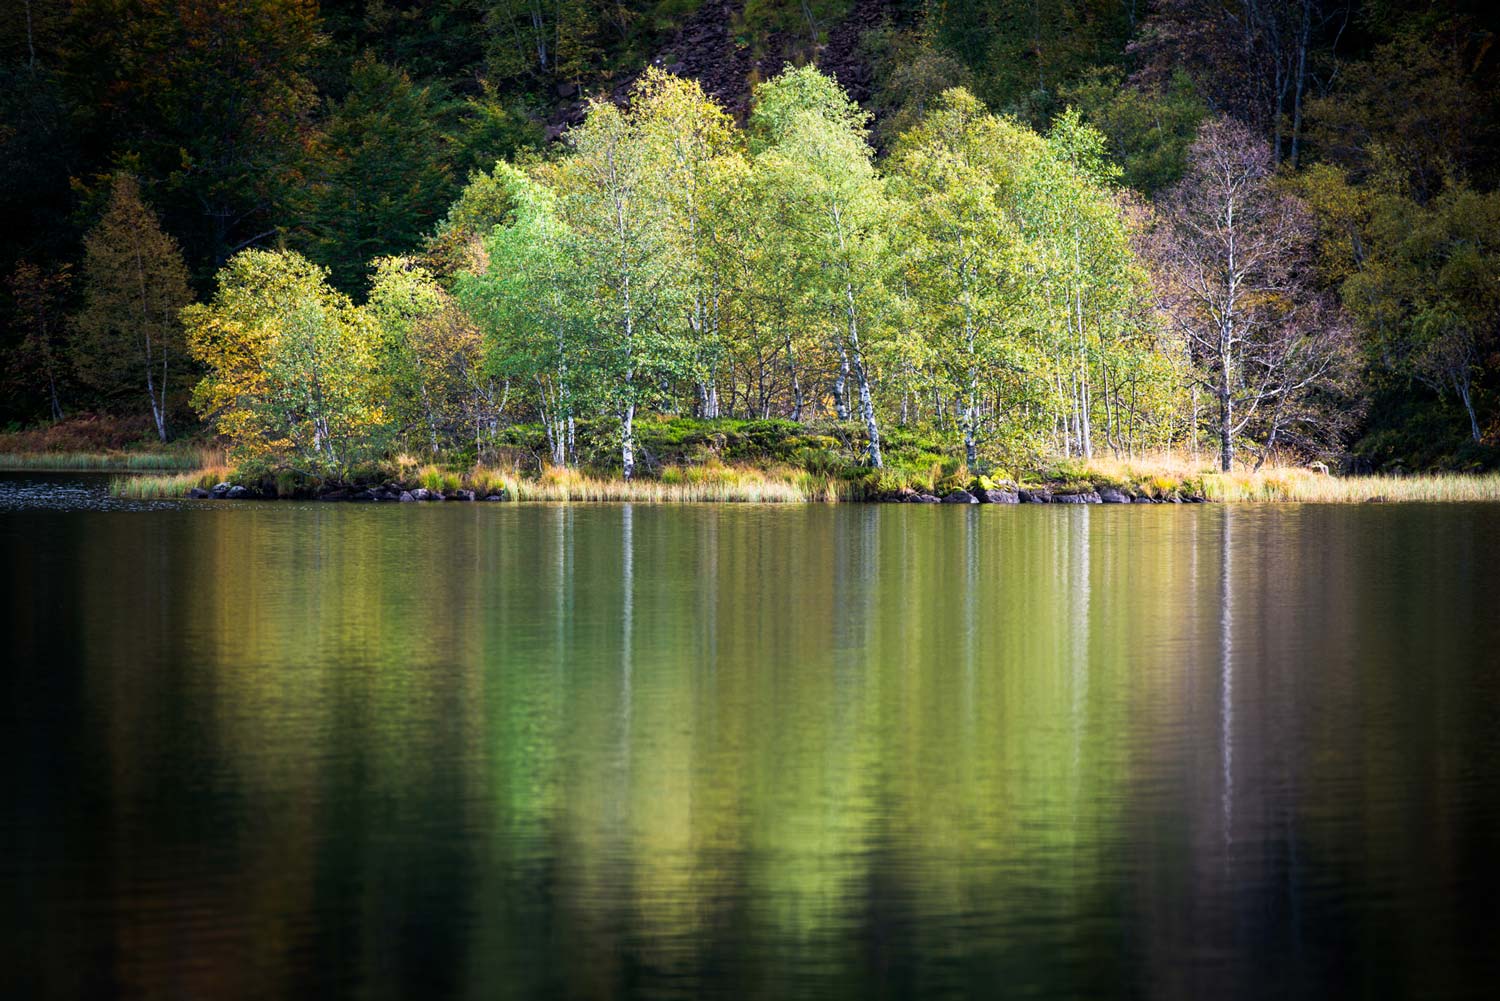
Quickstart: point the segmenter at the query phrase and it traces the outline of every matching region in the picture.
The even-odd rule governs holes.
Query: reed
[[[444,492],[460,489],[464,478],[461,473],[433,465],[427,465],[420,468],[415,475],[418,485],[431,491]]]
[[[52,452],[0,453],[0,469],[16,471],[156,471],[193,470],[223,463],[223,451],[218,449],[194,449],[159,452]]]

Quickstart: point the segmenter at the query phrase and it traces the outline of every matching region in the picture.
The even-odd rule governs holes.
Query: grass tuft
[[[111,496],[141,500],[185,498],[189,490],[198,487],[206,489],[229,479],[233,471],[228,466],[220,465],[205,466],[190,472],[153,475],[146,474],[111,478],[109,489]]]

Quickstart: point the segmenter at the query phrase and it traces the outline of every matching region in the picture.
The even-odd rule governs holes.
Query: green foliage
[[[1031,319],[1037,287],[1032,277],[1042,260],[1023,232],[1023,220],[1017,209],[1020,184],[1014,167],[1041,150],[1033,133],[990,115],[969,92],[959,89],[944,93],[921,124],[901,138],[893,158],[898,188],[905,201],[905,270],[914,308],[911,322],[923,338],[922,358],[940,383],[939,393],[960,399],[962,443],[969,462],[977,462],[979,442],[1004,415],[999,407],[982,408],[982,399],[1003,399],[1008,405],[1019,396],[1011,375],[1021,368],[1027,351],[1021,336]]]
[[[887,26],[865,33],[861,40],[862,49],[875,71],[877,84],[870,106],[876,117],[878,135],[885,145],[918,125],[937,99],[944,93],[956,87],[970,87],[972,74],[962,62],[937,46],[929,31],[919,30],[899,31]]]
[[[1092,66],[1115,64],[1120,58],[1132,26],[1129,6],[1102,0],[1002,0],[998,2],[958,0],[937,6],[933,15],[936,41],[973,71],[977,93],[992,106],[1014,112],[1033,122],[1042,122],[1057,108],[1058,89]]]
[[[16,399],[42,400],[49,418],[55,422],[64,417],[64,399],[70,387],[69,343],[65,305],[71,282],[71,269],[66,265],[49,272],[23,259],[7,278],[6,287],[11,299],[10,326],[17,336],[17,344],[6,355],[6,373],[2,382]]]
[[[452,144],[442,125],[455,111],[428,86],[416,86],[406,74],[366,56],[357,61],[349,77],[349,91],[343,99],[330,105],[324,126],[313,142],[308,184],[294,198],[294,213],[300,222],[295,240],[329,270],[334,286],[352,294],[362,284],[369,260],[415,248],[422,234],[433,228],[455,192],[450,158]]]
[[[1419,380],[1437,393],[1454,395],[1468,419],[1468,431],[1474,444],[1482,443],[1486,425],[1495,418],[1484,363],[1500,346],[1496,319],[1500,306],[1500,193],[1480,194],[1466,187],[1448,188],[1425,206],[1394,193],[1374,198],[1365,235],[1368,248],[1361,267],[1343,282],[1343,299],[1371,333],[1368,350],[1384,369]]]
[[[1173,74],[1166,86],[1154,91],[1128,85],[1119,70],[1101,67],[1060,89],[1060,101],[1066,106],[1077,107],[1085,120],[1107,138],[1109,155],[1122,169],[1122,183],[1149,196],[1180,180],[1185,167],[1188,150],[1207,111],[1187,75],[1180,71]]]
[[[787,0],[746,0],[742,15],[745,32],[761,37],[774,33],[783,33],[795,39],[794,50],[809,54],[827,41],[828,29],[846,15],[852,5],[852,0],[801,0],[794,2]]]
[[[407,448],[435,454],[467,448],[472,443],[477,451],[495,428],[502,391],[486,367],[481,332],[452,297],[421,264],[410,258],[385,258],[375,262],[376,273],[364,311],[377,328],[376,364],[389,427]]]
[[[233,258],[219,274],[217,291],[209,305],[192,305],[183,311],[189,349],[208,371],[194,392],[194,405],[231,444],[231,459],[251,467],[337,471],[385,452],[388,432],[379,370],[378,327],[343,295],[327,285],[327,272],[292,252],[245,251]]]

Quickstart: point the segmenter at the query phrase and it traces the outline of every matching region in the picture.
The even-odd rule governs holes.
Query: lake
[[[860,998],[903,997],[1157,998],[1492,997],[1500,963],[1500,508],[1481,506],[587,506],[108,502],[99,476],[0,475],[4,659],[8,661],[0,879],[6,896],[0,993],[8,997],[289,998]]]

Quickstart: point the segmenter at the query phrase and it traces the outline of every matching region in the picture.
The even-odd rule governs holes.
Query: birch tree
[[[649,160],[654,190],[662,201],[661,210],[681,263],[684,335],[690,345],[697,413],[704,418],[718,418],[720,409],[717,375],[725,353],[723,319],[727,306],[726,262],[738,242],[729,228],[735,191],[743,185],[749,168],[736,146],[734,122],[720,106],[708,98],[696,81],[684,80],[650,66],[635,89],[631,112]]]
[[[474,321],[421,263],[409,256],[377,259],[371,290],[363,311],[371,317],[379,333],[376,346],[379,393],[390,402],[388,417],[395,432],[414,440],[433,454],[473,444],[477,455],[495,429],[508,394],[485,367],[483,339]]]
[[[189,349],[208,371],[192,394],[196,408],[231,442],[231,457],[251,468],[295,468],[313,472],[339,472],[358,462],[384,454],[387,428],[377,364],[377,330],[369,316],[328,285],[328,272],[292,252],[245,251],[234,257],[218,274],[216,294],[208,304],[195,304],[182,311]]]
[[[998,388],[1016,364],[1030,283],[1033,255],[1010,208],[1013,198],[1008,168],[1022,130],[990,114],[967,90],[955,89],[944,93],[920,125],[903,135],[892,158],[899,190],[903,197],[903,248],[918,320],[935,357],[944,368],[948,390],[957,393],[960,402],[959,423],[966,462],[977,465],[982,405],[1002,394],[982,392],[986,388]]]
[[[830,335],[839,356],[839,371],[834,381],[835,402],[842,419],[852,412],[845,396],[848,376],[853,376],[858,393],[858,412],[867,432],[869,465],[881,469],[883,463],[869,348],[888,332],[881,327],[890,296],[885,281],[890,252],[888,236],[892,213],[884,182],[876,173],[867,134],[868,118],[833,81],[812,66],[788,70],[757,89],[752,125],[760,133],[754,169],[764,173],[767,182],[783,191],[789,203],[788,223],[796,237],[795,253],[815,265],[812,294],[831,323]]]
[[[684,299],[682,281],[684,265],[674,240],[650,150],[633,118],[609,102],[592,101],[583,125],[569,133],[573,154],[557,167],[561,215],[571,234],[570,255],[587,298],[586,309],[593,326],[590,357],[597,370],[599,391],[612,402],[618,424],[623,477],[634,478],[637,463],[634,424],[639,407],[661,397],[662,386],[686,372],[691,354],[675,322]]]
[[[547,438],[549,461],[557,467],[576,461],[576,410],[584,398],[590,361],[586,323],[580,303],[587,300],[589,290],[579,284],[571,258],[572,238],[558,215],[557,199],[549,187],[503,161],[492,174],[510,209],[510,223],[495,228],[484,240],[486,268],[482,273],[461,275],[457,287],[459,298],[484,331],[488,370],[507,384],[525,388],[533,398]]]
[[[1166,314],[1185,338],[1196,364],[1196,377],[1215,403],[1220,469],[1231,470],[1238,437],[1281,409],[1298,407],[1323,384],[1333,381],[1345,356],[1345,329],[1312,284],[1310,253],[1313,227],[1300,201],[1279,191],[1273,183],[1274,159],[1270,147],[1246,127],[1228,118],[1207,121],[1192,148],[1187,175],[1169,193],[1162,212],[1167,223],[1154,246]]]

